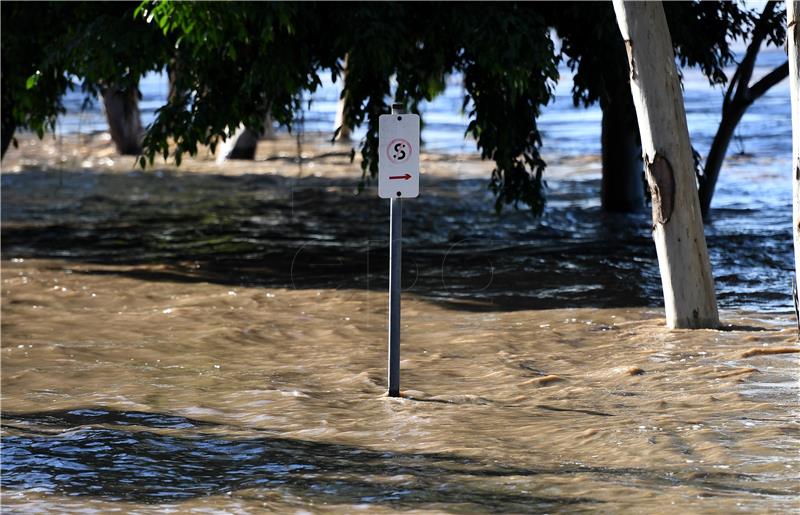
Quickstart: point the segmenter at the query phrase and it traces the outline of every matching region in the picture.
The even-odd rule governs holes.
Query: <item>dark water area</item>
[[[237,429],[194,419],[143,412],[116,412],[112,410],[93,409],[30,415],[4,414],[6,428],[35,425],[44,437],[33,434],[26,436],[8,435],[3,440],[3,453],[8,462],[2,485],[7,488],[50,489],[53,478],[42,476],[42,456],[56,462],[61,475],[57,479],[67,495],[102,495],[111,501],[166,503],[256,488],[279,488],[305,498],[305,503],[337,504],[357,498],[366,504],[408,509],[424,505],[451,503],[455,497],[463,509],[495,511],[499,505],[505,510],[538,511],[573,505],[603,505],[602,501],[589,498],[566,498],[538,496],[525,493],[498,492],[476,486],[483,478],[530,477],[546,474],[563,475],[626,476],[629,480],[672,485],[677,479],[654,476],[637,469],[595,469],[577,466],[552,469],[507,467],[445,453],[413,453],[381,452],[362,447],[286,438],[264,430],[261,436],[246,438],[227,438],[211,431]],[[392,477],[403,484],[393,489],[367,478]],[[66,433],[47,433],[69,426],[86,426]],[[444,477],[454,482],[449,488],[438,488]],[[180,437],[171,435],[169,430],[182,432]],[[767,494],[782,494],[762,489]]]
[[[164,264],[163,278],[240,285],[297,288],[384,289],[387,278],[387,208],[371,191],[355,198],[355,179],[294,178],[272,175],[223,176],[174,171],[114,173],[34,171],[3,176],[3,254],[8,258],[54,258],[104,264]],[[411,293],[448,302],[469,301],[477,309],[521,309],[574,306],[585,307],[660,306],[660,285],[648,214],[620,215],[604,213],[599,206],[599,180],[549,180],[548,206],[542,220],[534,220],[526,211],[510,209],[496,216],[484,179],[429,178],[422,197],[405,203],[403,287]],[[725,308],[785,312],[791,309],[790,280],[792,257],[789,202],[775,178],[751,170],[757,166],[743,167],[728,187],[744,200],[714,211],[714,222],[706,227],[720,305]]]
[[[424,197],[406,206],[407,269],[407,286],[423,295],[474,298],[487,305],[530,307],[548,303],[609,306],[660,304],[660,286],[649,233],[649,214],[622,217],[603,213],[599,207],[599,167],[596,176],[565,181],[549,180],[547,212],[540,223],[510,209],[500,219],[493,214],[485,179],[451,180],[430,179]],[[150,214],[147,201],[140,209],[128,199],[73,199],[65,211],[81,210],[81,230],[69,224],[55,233],[39,235],[6,231],[4,247],[13,252],[18,240],[32,247],[31,240],[52,242],[53,248],[33,255],[74,255],[103,260],[131,260],[131,248],[144,250],[135,259],[207,260],[207,272],[230,269],[236,260],[242,267],[266,254],[284,270],[296,265],[294,286],[308,278],[311,285],[328,274],[342,287],[372,288],[385,276],[385,210],[376,198],[347,204],[352,188],[347,180],[302,179],[214,178],[228,189],[251,192],[229,200],[215,194],[215,185],[170,203],[168,214],[158,207]],[[739,125],[720,177],[714,201],[713,222],[706,227],[721,307],[785,311],[790,309],[791,233],[791,190],[788,177],[791,143],[788,81],[783,81],[752,106]],[[557,167],[559,161],[600,154],[600,108],[574,108],[571,97],[571,71],[562,66],[555,101],[545,108],[539,121],[546,159]],[[474,151],[474,142],[463,137],[467,121],[460,108],[464,92],[458,76],[453,76],[445,93],[422,107],[425,124],[423,135],[426,150],[448,154]],[[693,144],[704,156],[719,122],[723,89],[710,87],[700,72],[686,68],[683,72],[686,109]],[[304,114],[296,130],[320,133],[332,129],[339,86],[327,80],[311,97],[311,108]],[[70,110],[60,128],[65,134],[106,129],[100,111],[79,111],[80,94],[66,98]],[[143,80],[143,120],[148,123],[167,95],[166,78],[156,74]],[[766,47],[760,54],[754,75],[756,79],[786,60],[783,51]],[[119,223],[134,229],[117,238],[113,221],[109,227],[103,201],[120,203]],[[272,285],[287,284],[283,275],[255,275],[240,280]],[[176,172],[156,182],[171,184],[171,192],[186,188],[183,174]],[[4,220],[38,215],[34,213],[13,213],[14,206],[4,212]],[[152,180],[133,174],[131,184]],[[214,216],[194,211],[203,204]],[[441,192],[459,191],[459,199]],[[510,284],[516,285],[514,294],[506,293]],[[77,182],[96,180],[91,174]],[[447,277],[451,273],[467,285]],[[5,177],[7,181],[31,180]],[[219,279],[236,283],[236,278]]]

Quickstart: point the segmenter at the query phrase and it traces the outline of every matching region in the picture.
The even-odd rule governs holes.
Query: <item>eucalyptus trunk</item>
[[[645,172],[652,198],[653,234],[657,252],[665,305],[666,324],[672,328],[713,328],[719,326],[719,321],[714,284],[704,235],[689,137],[680,82],[675,63],[675,57],[662,4],[658,2],[626,2],[614,0],[615,13],[627,50],[632,97],[636,110],[645,164]]]
[[[334,124],[335,138],[336,140],[349,141],[351,137],[351,128],[344,123],[344,115],[346,104],[344,94],[344,85],[347,78],[347,69],[348,57],[345,56],[342,74],[342,88],[340,88],[340,97],[337,103],[337,107]]]

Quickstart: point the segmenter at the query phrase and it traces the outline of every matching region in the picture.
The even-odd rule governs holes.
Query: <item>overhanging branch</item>
[[[789,65],[788,60],[763,77],[751,87],[748,90],[748,101],[752,102],[758,99],[772,87],[784,79],[788,77],[789,69]]]

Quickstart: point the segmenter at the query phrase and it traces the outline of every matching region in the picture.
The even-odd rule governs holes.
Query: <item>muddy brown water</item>
[[[664,328],[657,270],[646,216],[604,216],[597,206],[596,161],[552,165],[548,214],[539,222],[513,210],[497,218],[485,189],[486,164],[466,158],[427,156],[423,198],[406,202],[401,399],[385,398],[387,206],[372,195],[353,196],[358,176],[344,153],[314,148],[300,165],[292,158],[290,141],[271,145],[260,163],[234,163],[221,168],[203,159],[189,162],[188,170],[131,171],[130,164],[103,156],[104,144],[62,146],[25,142],[3,162],[2,375],[2,504],[10,512],[396,512],[785,512],[797,510],[800,473],[797,335],[785,285],[790,236],[776,223],[785,216],[766,209],[722,213],[708,234],[722,306],[723,331],[671,331]]]

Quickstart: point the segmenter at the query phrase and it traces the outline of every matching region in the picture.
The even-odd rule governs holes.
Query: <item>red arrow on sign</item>
[[[397,176],[390,176],[389,179],[392,180],[400,179],[404,180],[408,180],[412,178],[412,177],[410,174],[406,173],[405,175]]]

